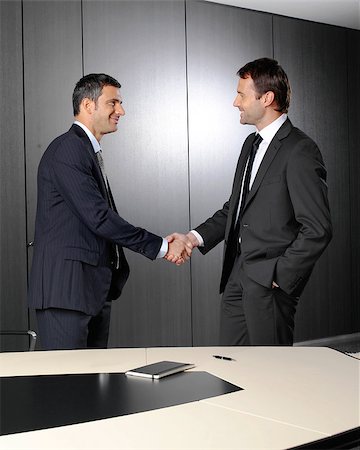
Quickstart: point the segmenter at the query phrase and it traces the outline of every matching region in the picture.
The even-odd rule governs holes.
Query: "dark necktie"
[[[107,174],[106,176],[104,161],[102,155],[102,150],[100,149],[96,154],[103,178],[104,179],[105,185],[107,191],[108,193],[108,183]]]
[[[108,202],[112,210],[116,212],[116,208],[113,199],[105,169],[104,161],[102,156],[102,152],[101,150],[96,153],[96,154],[98,161],[104,181],[106,189],[108,200]],[[119,252],[119,248],[117,244],[114,244],[114,256],[115,260],[114,265],[116,269],[119,269],[120,259]]]
[[[247,197],[249,192],[251,175],[253,165],[256,153],[262,140],[263,140],[259,133],[257,134],[254,139],[248,160],[243,181],[242,196],[241,194],[240,206],[238,210],[237,220],[234,232],[236,239],[238,239],[240,224],[241,219],[244,207],[246,203]]]
[[[241,217],[247,198],[249,192],[251,175],[253,165],[256,153],[262,140],[263,140],[260,134],[257,134],[252,145],[245,174],[244,179],[243,186],[242,195],[239,213],[238,216]]]

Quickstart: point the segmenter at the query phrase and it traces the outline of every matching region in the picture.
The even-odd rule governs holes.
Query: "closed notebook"
[[[125,372],[126,375],[131,375],[135,376],[155,379],[159,379],[163,377],[177,373],[195,367],[195,365],[190,363],[186,363],[170,361],[163,361],[136,368],[129,371]]]

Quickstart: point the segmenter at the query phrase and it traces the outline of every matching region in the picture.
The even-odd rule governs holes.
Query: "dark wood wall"
[[[0,115],[0,239],[1,243],[0,256],[0,330],[28,329],[28,315],[26,303],[27,277],[26,242],[26,203],[24,149],[24,121],[23,88],[22,14],[20,1],[8,2],[0,1],[0,8]],[[16,343],[10,342],[4,336],[0,336],[0,347],[16,345],[20,348],[26,347],[27,342],[22,339]]]
[[[111,162],[108,172],[119,213],[129,221],[164,237],[176,229],[186,229],[189,225],[189,206],[186,89],[186,62],[184,18],[185,10],[184,2],[144,1],[131,2],[84,2],[84,73],[105,71],[119,78],[122,87],[122,97],[126,115],[121,119],[118,132],[101,140],[107,157]],[[190,266],[186,265],[179,268],[164,261],[153,262],[134,252],[126,251],[131,270],[130,278],[120,300],[113,304],[110,345],[139,346],[175,345],[191,346],[191,321]],[[103,30],[113,30],[104,35]]]
[[[27,270],[31,264],[32,248],[26,249],[26,242],[33,240],[36,205],[36,175],[38,162],[50,141],[70,127],[72,120],[71,95],[74,85],[83,73],[106,71],[120,80],[126,113],[117,132],[101,141],[109,164],[108,172],[120,214],[133,223],[165,236],[174,230],[186,232],[222,206],[229,196],[236,162],[242,143],[253,127],[239,125],[238,111],[232,106],[238,80],[235,72],[248,61],[263,56],[276,57],[288,73],[293,91],[290,118],[320,145],[328,171],[329,195],[334,225],[334,239],[320,260],[300,302],[297,318],[296,341],[358,332],[360,276],[359,225],[359,130],[360,32],[352,30],[200,1],[138,1],[106,2],[81,0],[47,1],[0,1],[1,37],[1,122],[1,253],[1,329],[24,329],[37,324],[28,315],[26,304]],[[133,272],[120,300],[113,304],[110,346],[217,345],[219,296],[218,289],[221,267],[222,249],[220,245],[204,258],[196,251],[190,264],[178,268],[163,261],[151,262],[137,254],[126,252]]]
[[[345,334],[353,313],[350,307],[350,302],[342,299],[351,299],[351,253],[349,171],[349,129],[347,83],[347,30],[337,27],[280,17],[274,17],[274,55],[281,63],[287,72],[290,80],[293,92],[290,114],[291,120],[317,142],[321,150],[328,172],[329,199],[333,226],[333,239],[318,263],[300,302],[297,317],[296,336],[300,339],[310,334],[315,337]]]
[[[236,165],[243,141],[254,128],[249,126],[240,126],[238,110],[232,106],[236,94],[238,79],[236,73],[240,67],[250,60],[265,56],[272,57],[272,16],[222,5],[199,2],[188,2],[186,7],[188,88],[190,205],[191,227],[195,227],[219,209],[229,197]],[[192,301],[194,345],[216,345],[218,341],[219,311],[220,303],[219,288],[223,247],[222,243],[204,257],[198,251],[194,252],[191,262]]]
[[[348,48],[348,106],[349,128],[349,155],[350,175],[349,179],[351,222],[350,238],[351,240],[351,285],[352,289],[350,299],[347,303],[349,309],[352,313],[350,324],[351,329],[360,331],[360,226],[360,126],[360,112],[359,108],[360,102],[360,35],[359,31],[347,30]],[[342,265],[340,260],[340,267]]]

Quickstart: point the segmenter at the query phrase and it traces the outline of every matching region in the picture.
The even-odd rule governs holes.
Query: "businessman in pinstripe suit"
[[[29,307],[36,310],[40,338],[43,349],[103,348],[107,346],[110,319],[111,301],[119,297],[129,275],[129,268],[122,247],[138,252],[152,260],[165,257],[171,262],[180,263],[191,255],[191,247],[178,240],[170,243],[164,239],[142,228],[136,227],[129,223],[118,214],[104,170],[99,142],[104,135],[116,131],[119,119],[125,114],[122,104],[119,82],[106,74],[88,74],[76,84],[73,95],[74,123],[68,132],[58,137],[51,143],[41,159],[38,170],[38,197],[35,230],[35,246],[28,295]]]

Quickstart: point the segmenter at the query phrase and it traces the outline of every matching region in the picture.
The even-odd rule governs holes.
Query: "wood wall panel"
[[[305,132],[317,142],[322,153],[328,172],[329,197],[333,226],[334,237],[328,248],[320,259],[300,301],[296,323],[296,340],[300,341],[328,336],[344,334],[348,331],[352,313],[349,307],[351,302],[350,225],[349,156],[348,122],[347,111],[347,90],[346,29],[299,20],[274,16],[274,55],[288,74],[292,88],[292,97],[289,116],[293,123]]]
[[[233,7],[202,2],[187,2],[186,16],[187,38],[189,133],[189,162],[191,226],[195,227],[220,208],[230,195],[236,165],[245,137],[253,131],[253,127],[240,125],[238,109],[233,107],[233,101],[236,95],[238,79],[236,72],[247,62],[260,57],[272,57],[272,42],[271,15],[264,14]],[[222,264],[223,245],[221,243],[207,255],[203,257],[198,251],[194,252],[191,264],[192,272],[192,289],[194,345],[218,345],[219,310],[220,300],[219,287]]]
[[[23,4],[24,62],[24,79],[25,93],[24,98],[25,116],[26,175],[28,240],[33,241],[37,198],[37,168],[42,155],[52,140],[69,129],[73,121],[72,102],[72,94],[75,84],[82,77],[81,0],[48,1],[37,1],[25,0]],[[32,327],[36,329],[36,322],[31,312],[30,321]],[[30,248],[28,257],[30,268],[32,256],[32,248]]]
[[[0,176],[1,180],[0,189],[0,240],[1,244],[0,257],[0,330],[28,330],[28,318],[26,300],[27,279],[26,244],[25,186],[24,149],[23,98],[22,44],[22,28],[21,1],[0,1],[0,97],[2,106],[0,110],[1,117],[0,124]],[[24,349],[27,345],[26,341],[19,342],[16,348],[7,346],[8,340],[3,337],[0,342],[0,350]]]
[[[105,72],[117,78],[122,85],[121,92],[126,115],[120,120],[118,132],[105,137],[102,141],[108,174],[119,214],[131,223],[145,228],[163,237],[178,229],[186,229],[189,225],[189,211],[186,85],[184,2],[152,1],[85,1],[83,6],[84,16],[84,62],[85,72]],[[110,335],[110,346],[136,346],[191,345],[190,264],[185,265],[179,268],[164,261],[149,261],[141,255],[125,250],[131,269],[130,278],[120,299],[113,303],[112,320]]]
[[[351,277],[352,292],[351,301],[347,301],[351,316],[351,320],[347,325],[347,332],[360,332],[360,175],[360,112],[359,108],[360,102],[360,31],[350,30],[347,32],[348,44],[348,84],[349,128],[350,181],[351,230],[351,256],[352,266]]]
[[[38,165],[42,155],[52,140],[69,129],[73,121],[72,102],[72,94],[75,84],[82,75],[81,22],[81,5],[80,0],[51,1],[51,0],[38,1],[24,0],[24,61],[26,152],[27,176],[28,219],[29,237],[33,239],[37,197],[36,177]]]

